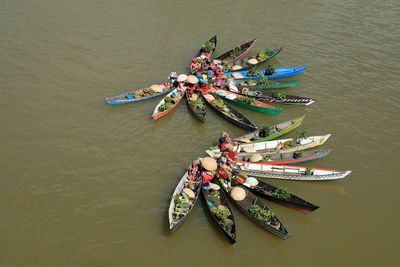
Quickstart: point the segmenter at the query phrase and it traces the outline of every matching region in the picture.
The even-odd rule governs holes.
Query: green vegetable
[[[313,173],[313,168],[310,168],[308,166],[304,172],[304,175],[312,175]]]
[[[261,207],[257,204],[253,204],[249,209],[250,214],[252,215],[259,220],[265,223],[270,224],[272,220],[273,220],[277,219],[275,214],[272,211]]]
[[[161,112],[169,109],[174,105],[171,103],[163,103],[165,104],[161,104],[159,108],[160,113]]]
[[[232,227],[234,224],[233,220],[232,220],[228,218],[232,215],[229,209],[220,209],[216,207],[212,207],[211,210],[211,211],[223,224],[225,229],[230,232],[232,229]]]
[[[257,81],[257,85],[267,85],[271,84],[271,80],[270,82],[267,77],[263,76],[265,77],[263,77],[259,80]]]
[[[233,58],[231,59],[238,57],[242,52],[241,48],[239,47],[241,46],[238,46],[236,47],[231,51],[229,56],[231,57],[229,58]]]
[[[274,97],[279,100],[282,101],[286,99],[286,94],[283,92],[276,92],[278,93],[274,93],[273,96]]]
[[[249,104],[251,105],[255,100],[255,98],[253,97],[242,96],[238,96],[237,99],[237,101],[244,103]]]
[[[286,199],[290,198],[291,194],[286,188],[277,188],[273,193],[272,191],[272,196],[277,198],[280,199]]]
[[[269,57],[269,55],[267,51],[261,51],[257,56],[257,58],[259,61],[263,61],[268,59]]]
[[[297,143],[296,142],[292,140],[287,140],[289,141],[284,142],[283,147],[285,149],[295,147],[297,146]]]
[[[225,108],[225,104],[223,100],[219,98],[217,99],[215,99],[211,101],[211,103],[212,105],[221,109],[223,109],[224,106]]]
[[[212,42],[209,41],[205,42],[202,46],[202,52],[210,52],[214,50],[215,48],[215,44]]]

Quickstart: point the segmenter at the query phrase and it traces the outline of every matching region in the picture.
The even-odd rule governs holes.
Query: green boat
[[[257,100],[253,97],[245,96],[228,91],[219,89],[215,93],[229,103],[240,107],[258,112],[267,114],[272,115],[277,115],[279,114],[284,110],[273,106]]]
[[[242,83],[238,84],[238,88],[243,89],[241,88],[257,89],[255,90],[264,89],[282,89],[296,86],[301,82],[297,80],[291,80],[293,81],[283,82],[271,82],[268,84],[257,85],[255,82],[249,84],[247,83]],[[253,84],[255,85],[250,85]]]
[[[305,117],[305,115],[302,116],[288,121],[287,121],[273,125],[264,127],[253,132],[233,139],[236,141],[243,142],[248,142],[250,141],[254,143],[268,141],[273,140],[295,129],[302,124]]]

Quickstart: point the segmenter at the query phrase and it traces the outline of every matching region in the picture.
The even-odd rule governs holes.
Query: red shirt
[[[220,169],[218,173],[219,178],[224,180],[228,178],[228,173],[226,169]]]
[[[206,84],[204,85],[200,88],[203,94],[207,94],[208,92],[208,88],[209,90],[208,85],[209,84]]]
[[[214,175],[204,171],[202,173],[202,180],[203,184],[206,184],[209,183],[212,179],[213,181]]]
[[[234,161],[234,162],[238,161],[238,157],[237,153],[231,150],[229,151],[228,152],[228,157]]]

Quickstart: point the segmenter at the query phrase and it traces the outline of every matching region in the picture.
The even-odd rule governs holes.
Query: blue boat
[[[168,87],[164,85],[158,85],[156,86],[152,85],[152,86],[135,90],[115,96],[114,97],[106,98],[106,102],[110,105],[119,105],[138,102],[153,98],[164,95],[170,92],[175,88],[171,87]]]
[[[307,66],[297,66],[299,67],[283,68],[277,68],[275,69],[273,74],[271,74],[271,71],[267,69],[253,71],[249,70],[245,71],[225,72],[224,74],[227,78],[232,76],[235,80],[259,80],[264,77],[268,78],[269,80],[286,78],[294,76],[300,74],[305,71],[309,67]]]

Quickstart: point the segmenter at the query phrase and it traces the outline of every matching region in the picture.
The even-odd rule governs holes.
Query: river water
[[[316,0],[294,1],[135,1],[121,0],[19,1],[5,0],[0,2],[0,189],[0,267],[37,266],[202,266],[206,265],[241,266],[255,265],[292,266],[396,266],[400,259],[398,252],[400,213],[399,177],[395,169],[399,147],[399,99],[400,3],[396,1]],[[280,240],[252,223],[238,209],[234,210],[238,232],[238,243],[232,246],[226,243],[210,220],[200,201],[178,232],[168,234],[167,209],[170,194],[191,161],[216,139],[221,130],[227,130],[234,136],[245,133],[209,110],[206,123],[202,125],[182,106],[167,117],[155,122],[150,117],[158,98],[132,105],[113,107],[105,105],[105,98],[128,90],[163,81],[171,71],[184,72],[200,45],[214,34],[218,35],[217,54],[253,38],[257,38],[256,51],[266,47],[285,47],[276,60],[282,66],[309,65],[310,69],[300,76],[301,85],[285,92],[318,98],[319,102],[307,107],[284,107],[284,113],[274,117],[246,110],[241,110],[258,125],[268,125],[306,114],[304,126],[311,135],[333,134],[324,147],[335,149],[327,158],[307,165],[318,167],[353,170],[352,174],[342,181],[322,182],[271,181],[322,207],[313,213],[307,215],[273,203],[269,204],[292,235],[288,241]]]

